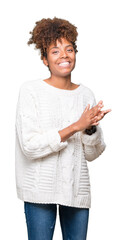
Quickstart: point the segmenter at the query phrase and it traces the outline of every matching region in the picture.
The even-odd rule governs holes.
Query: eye
[[[73,52],[73,49],[69,49],[66,51]]]
[[[56,54],[59,53],[57,52],[59,51],[55,51],[51,53]]]

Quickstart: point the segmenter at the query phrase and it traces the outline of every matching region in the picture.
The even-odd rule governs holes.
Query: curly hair
[[[43,18],[42,20],[36,22],[36,26],[34,27],[32,33],[31,31],[28,33],[33,34],[27,43],[28,45],[33,44],[35,44],[35,49],[40,49],[41,55],[41,59],[42,61],[44,56],[45,57],[47,58],[47,50],[50,45],[50,44],[54,43],[56,46],[56,42],[57,38],[61,43],[61,38],[67,38],[65,39],[72,43],[75,53],[78,52],[76,42],[78,34],[78,33],[76,29],[78,28],[69,22],[69,21],[62,19],[54,17],[53,19],[47,18],[48,19]]]

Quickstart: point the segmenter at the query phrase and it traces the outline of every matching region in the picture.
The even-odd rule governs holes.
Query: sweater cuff
[[[83,130],[82,133],[81,137],[83,144],[88,145],[93,145],[91,146],[99,144],[101,142],[102,136],[102,131],[100,127],[98,125],[97,127],[96,132],[91,135],[86,134]]]
[[[60,131],[56,128],[51,130],[50,130],[47,132],[47,136],[49,145],[54,152],[58,152],[59,151],[68,145],[68,142],[67,141],[63,142],[61,142],[61,138],[59,133],[57,132]]]

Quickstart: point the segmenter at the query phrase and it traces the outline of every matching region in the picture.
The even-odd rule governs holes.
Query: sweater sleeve
[[[68,141],[62,142],[61,143],[61,138],[57,128],[50,129],[45,131],[40,128],[38,118],[36,104],[34,93],[33,91],[25,86],[21,86],[19,93],[16,111],[16,114],[15,129],[19,140],[20,146],[25,156],[30,159],[35,159],[39,158],[44,157],[55,152],[57,152],[64,148],[68,145]]]
[[[85,156],[86,160],[91,161],[95,160],[97,158],[102,154],[106,147],[106,145],[104,141],[103,132],[101,127],[100,124],[96,126],[96,132],[91,135],[86,134],[83,130],[81,133],[81,138],[83,145],[84,143],[84,148]],[[94,95],[93,96],[93,100],[91,104],[91,108],[96,105],[96,101]]]

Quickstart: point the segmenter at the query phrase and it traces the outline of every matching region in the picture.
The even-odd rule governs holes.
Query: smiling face
[[[61,77],[62,76],[64,77],[70,75],[72,70],[74,69],[76,60],[76,54],[74,49],[72,43],[68,41],[64,38],[61,38],[62,42],[60,43],[58,39],[56,42],[56,46],[52,43],[47,50],[47,58],[45,58],[44,56],[43,61],[46,66],[49,66],[50,71],[52,75],[59,76]]]

